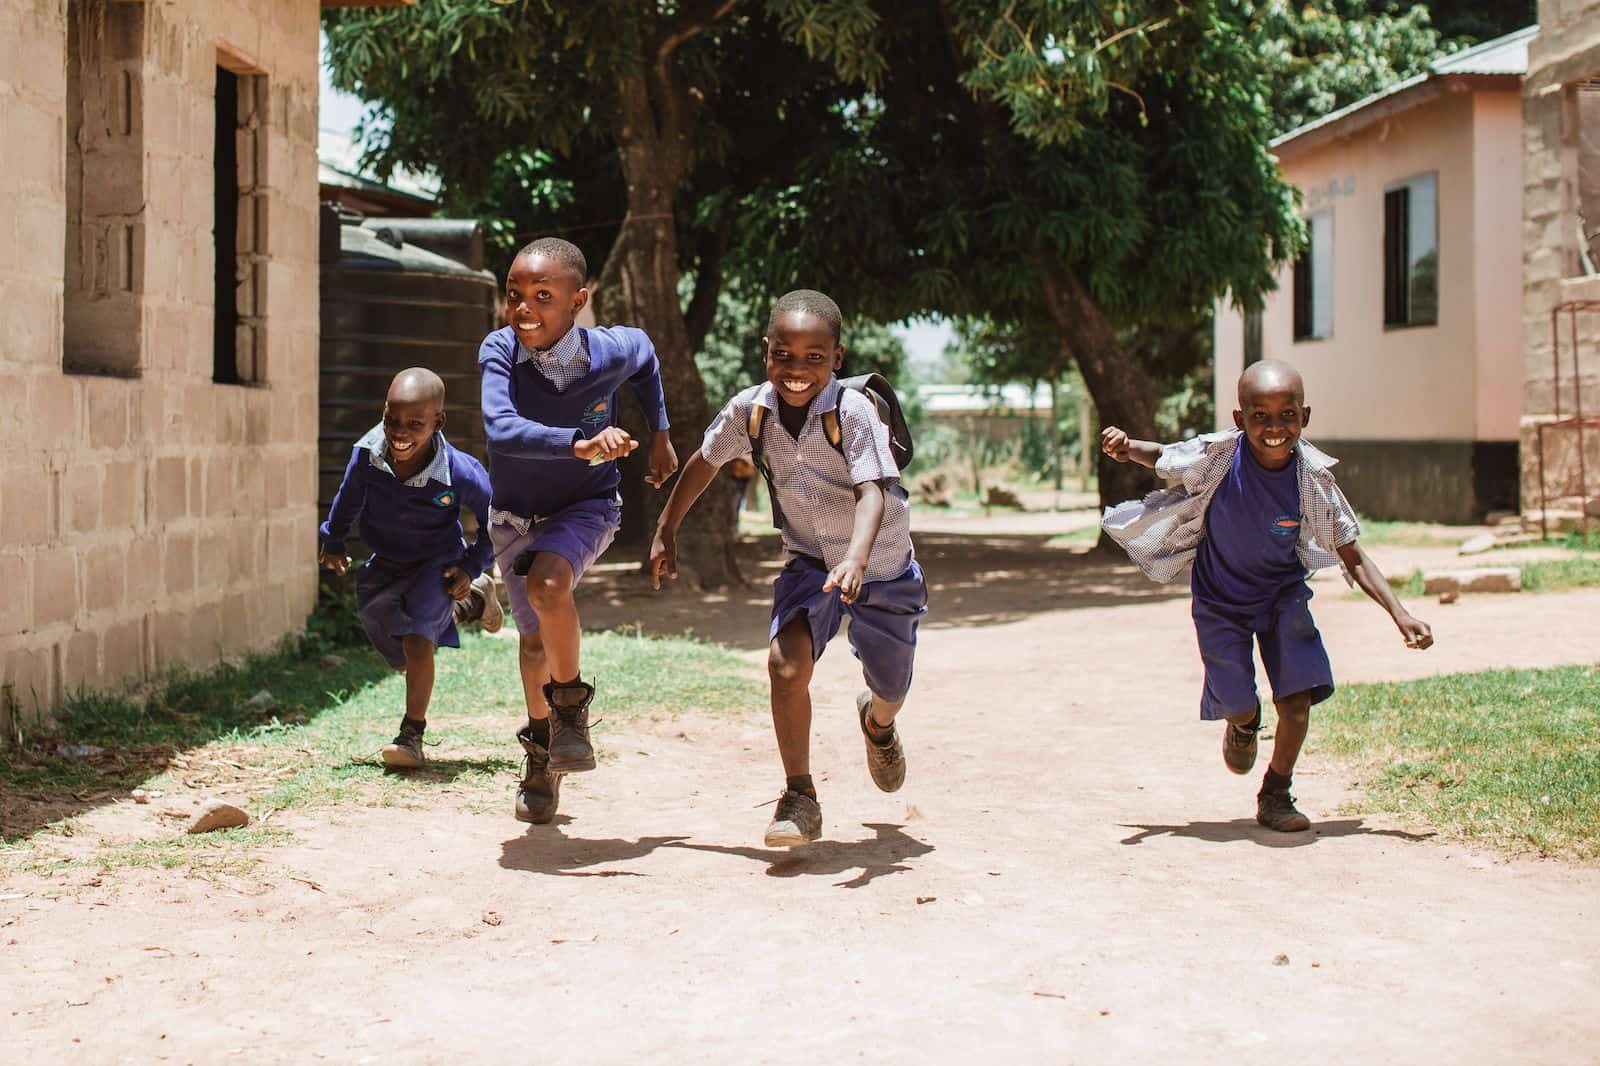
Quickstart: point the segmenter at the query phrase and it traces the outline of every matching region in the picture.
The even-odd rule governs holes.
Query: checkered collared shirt
[[[884,483],[885,513],[867,563],[865,582],[895,579],[907,570],[913,558],[907,493],[898,483],[899,473],[890,450],[888,431],[869,399],[859,393],[844,389],[834,377],[812,402],[798,440],[780,422],[778,408],[781,402],[770,382],[752,387],[737,394],[717,416],[703,438],[701,455],[716,468],[750,454],[749,412],[757,402],[768,409],[762,433],[762,449],[773,479],[785,521],[782,540],[787,553],[820,559],[829,570],[845,559],[854,527],[856,504],[854,486],[871,482]],[[820,414],[838,406],[844,455],[829,442]]]
[[[1157,475],[1182,485],[1153,492],[1141,500],[1129,501],[1106,509],[1101,524],[1106,533],[1127,551],[1130,558],[1154,581],[1169,582],[1188,572],[1205,532],[1205,515],[1213,495],[1226,476],[1243,436],[1237,429],[1198,437],[1163,447],[1155,468]],[[1336,460],[1302,440],[1297,446],[1301,520],[1297,554],[1309,571],[1342,564],[1336,553],[1339,547],[1356,542],[1360,532],[1357,518],[1330,471]]]
[[[408,487],[425,487],[431,479],[448,486],[452,484],[449,458],[443,446],[444,434],[436,431],[434,438],[435,450],[434,457],[426,467],[404,482]],[[359,439],[356,446],[368,451],[371,466],[396,477],[387,457],[387,441],[381,421]]]
[[[591,360],[579,328],[575,326],[547,349],[529,349],[518,343],[516,363],[533,362],[535,366],[552,384],[557,392],[564,392],[591,371]]]

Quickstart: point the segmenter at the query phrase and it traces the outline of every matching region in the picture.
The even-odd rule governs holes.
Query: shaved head
[[[426,403],[443,406],[445,395],[444,383],[436,373],[424,367],[412,367],[401,371],[394,378],[388,391],[386,402],[390,404],[403,404]]]
[[[1238,402],[1242,408],[1249,407],[1254,399],[1265,394],[1288,391],[1293,394],[1297,406],[1304,404],[1305,391],[1301,374],[1291,365],[1281,360],[1261,360],[1246,368],[1239,378],[1237,388]]]

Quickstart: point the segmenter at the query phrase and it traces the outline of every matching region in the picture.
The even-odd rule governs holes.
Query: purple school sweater
[[[651,431],[665,430],[669,426],[656,353],[646,333],[634,327],[579,328],[590,359],[590,372],[560,393],[531,361],[517,362],[518,344],[511,327],[503,327],[485,337],[478,357],[482,376],[482,410],[486,432],[494,508],[525,518],[549,516],[577,502],[614,495],[621,477],[615,461],[593,466],[572,456],[573,444],[617,423],[617,391],[625,380],[639,400]]]

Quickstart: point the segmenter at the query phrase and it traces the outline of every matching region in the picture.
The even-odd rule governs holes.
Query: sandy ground
[[[911,775],[901,794],[876,793],[867,776],[850,703],[860,679],[841,640],[819,664],[815,756],[828,839],[806,850],[767,851],[759,839],[781,779],[762,707],[742,717],[628,722],[603,737],[610,758],[597,773],[569,779],[558,825],[528,829],[504,811],[342,809],[283,816],[294,842],[271,849],[250,884],[210,883],[169,871],[82,872],[70,886],[20,877],[0,887],[0,1011],[5,1061],[371,1061],[1038,1062],[1600,1062],[1600,869],[1497,856],[1432,836],[1427,826],[1337,814],[1349,778],[1313,753],[1296,784],[1316,832],[1282,837],[1253,825],[1254,782],[1221,767],[1217,731],[1194,720],[1200,674],[1185,600],[1120,567],[1043,548],[1044,536],[926,534],[919,550],[935,586],[914,695],[902,719]],[[1600,591],[1415,605],[1439,638],[1431,653],[1407,652],[1380,611],[1322,580],[1315,606],[1341,678],[1354,681],[1493,667],[1592,661]],[[757,659],[764,639],[765,587],[732,596],[648,598],[618,571],[587,588],[586,621],[725,637]],[[1379,556],[1391,571],[1412,565],[1403,552]]]

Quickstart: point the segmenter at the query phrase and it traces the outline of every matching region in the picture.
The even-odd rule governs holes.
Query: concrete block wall
[[[96,330],[132,329],[138,364],[121,377],[63,371],[63,301],[82,297],[81,281],[67,286],[67,0],[0,0],[0,142],[8,146],[8,195],[0,199],[0,286],[9,298],[0,326],[0,421],[7,475],[0,490],[0,685],[7,685],[23,719],[46,712],[73,689],[114,687],[271,643],[301,626],[315,598],[316,406],[318,307],[316,135],[318,0],[144,0],[139,56],[130,68],[134,154],[145,196],[133,222],[139,257],[134,287],[137,314],[90,322]],[[268,227],[255,243],[266,269],[262,308],[264,356],[254,385],[213,384],[213,100],[218,62],[266,76],[264,204]],[[88,169],[89,180],[116,179]]]
[[[1577,107],[1571,84],[1600,75],[1600,0],[1539,0],[1539,34],[1531,46],[1523,92],[1524,164],[1523,286],[1524,390],[1521,429],[1522,503],[1525,510],[1537,508],[1540,496],[1536,432],[1539,423],[1552,421],[1556,403],[1551,311],[1559,303],[1578,298],[1600,298],[1600,280],[1580,278],[1577,153]],[[1576,437],[1565,433],[1547,438],[1545,485],[1550,495],[1573,497],[1600,494],[1600,469],[1592,435],[1585,450],[1590,484],[1586,492],[1578,483]],[[1578,367],[1587,412],[1600,415],[1600,311],[1580,316],[1578,340],[1584,357]],[[1572,346],[1567,322],[1562,321],[1561,407],[1568,417],[1574,408]]]

